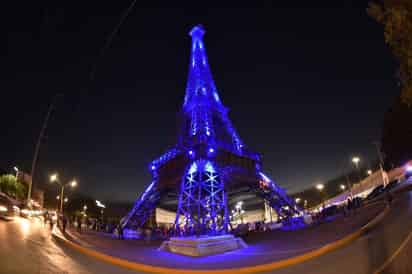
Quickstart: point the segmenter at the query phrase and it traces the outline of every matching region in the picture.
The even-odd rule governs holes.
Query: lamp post
[[[31,198],[33,183],[33,179],[34,179],[37,162],[38,156],[44,135],[45,134],[50,117],[54,108],[54,105],[58,97],[62,95],[63,94],[56,94],[53,98],[52,102],[50,104],[45,118],[41,129],[35,146],[34,153],[32,161],[31,170],[31,175],[28,187],[27,200],[27,205],[30,209],[31,207]]]
[[[236,205],[235,207],[236,211],[237,214],[240,219],[242,224],[243,224],[243,214],[246,212],[242,209],[243,201],[239,201]]]
[[[360,161],[360,158],[357,156],[356,156],[352,158],[352,164],[353,162],[355,166],[357,169]]]
[[[319,182],[316,186],[316,189],[321,193],[322,199],[322,207],[324,210],[325,204],[325,198],[323,197],[324,195],[324,191],[323,193],[324,188],[324,184],[320,183]]]
[[[352,163],[354,164],[356,169],[358,173],[359,183],[361,180],[360,174],[359,172],[359,168],[360,158],[358,156],[354,156],[352,159]]]
[[[101,218],[103,222],[103,217],[104,209],[107,207],[98,200],[94,201],[96,202],[96,206],[100,208],[101,208],[100,214],[101,212]]]
[[[16,173],[15,178],[16,176],[16,181],[18,177],[19,168],[18,170],[18,167],[14,166],[14,168],[13,168]]]
[[[60,206],[59,211],[62,215],[63,213],[63,203],[68,201],[68,198],[63,198],[64,196],[64,191],[66,186],[69,186],[73,188],[77,186],[77,181],[75,180],[70,181],[65,184],[60,183],[59,179],[57,174],[52,174],[50,177],[50,182],[54,183],[54,182],[58,184],[60,187],[60,196],[59,194],[60,200]]]

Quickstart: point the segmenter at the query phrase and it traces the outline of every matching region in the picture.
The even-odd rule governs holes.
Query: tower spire
[[[205,104],[209,105],[222,106],[217,91],[209,66],[206,52],[203,41],[203,37],[205,33],[205,29],[202,25],[198,25],[193,27],[189,34],[192,38],[189,71],[184,104],[183,106],[185,111],[189,110],[194,106],[200,104]]]

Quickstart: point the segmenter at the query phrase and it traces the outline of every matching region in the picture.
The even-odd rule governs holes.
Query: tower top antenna
[[[198,38],[202,38],[206,31],[205,31],[204,27],[200,24],[192,28],[192,29],[189,33],[190,36],[194,39]]]

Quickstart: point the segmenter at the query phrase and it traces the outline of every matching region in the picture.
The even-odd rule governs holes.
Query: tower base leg
[[[247,247],[247,245],[241,238],[237,238],[232,235],[228,234],[229,235],[211,236],[206,236],[208,235],[198,237],[194,236],[190,237],[174,237],[170,238],[170,240],[163,242],[159,249],[164,250],[183,255],[195,257],[205,256],[223,253],[225,252]]]

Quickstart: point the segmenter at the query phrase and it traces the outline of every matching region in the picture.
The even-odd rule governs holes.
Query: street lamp
[[[103,222],[103,217],[104,209],[107,207],[98,200],[94,201],[96,202],[96,206],[100,208],[101,208],[101,218]]]
[[[346,188],[347,187],[343,184],[341,184],[340,187],[341,190],[345,190]]]
[[[322,197],[321,200],[323,205],[323,209],[325,206],[325,198],[323,196],[323,191],[325,186],[323,185],[325,184],[319,183],[316,185],[316,189],[320,191]]]
[[[360,158],[357,156],[356,156],[352,158],[352,164],[353,162],[357,169],[360,161]]]
[[[19,170],[15,165],[13,168],[16,173],[15,178],[16,176],[16,181],[18,177]]]
[[[239,201],[235,206],[236,211],[238,218],[239,216],[242,224],[243,224],[243,214],[246,212],[242,209],[243,201]]]
[[[61,188],[60,193],[60,195],[55,198],[60,197],[64,197],[64,190],[66,186],[69,186],[73,188],[77,186],[77,181],[75,180],[70,181],[65,184],[61,184],[58,178],[58,174],[55,173],[50,176],[50,182],[54,183],[54,182],[58,184]],[[60,213],[63,214],[63,203],[68,201],[68,200],[67,196],[66,198],[63,199],[63,198],[60,199]]]

